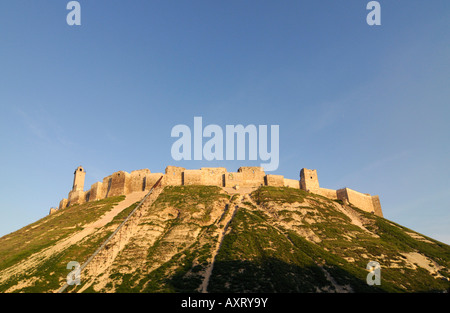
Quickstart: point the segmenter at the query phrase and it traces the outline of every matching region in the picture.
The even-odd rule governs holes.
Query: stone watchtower
[[[77,167],[77,168],[74,173],[74,178],[73,187],[72,191],[83,191],[84,189],[84,185],[85,177],[86,173],[82,166]]]
[[[300,173],[300,188],[307,191],[312,192],[316,192],[320,190],[319,183],[317,173],[317,171],[303,168]]]

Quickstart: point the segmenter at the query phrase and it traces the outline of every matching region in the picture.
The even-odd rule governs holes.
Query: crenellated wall
[[[302,169],[300,173],[300,180],[286,179],[281,175],[266,174],[261,167],[240,167],[237,172],[227,172],[226,168],[203,168],[194,170],[173,166],[167,166],[164,173],[152,173],[147,168],[130,172],[120,171],[116,172],[104,178],[102,182],[95,182],[87,192],[79,189],[83,186],[85,171],[79,166],[75,172],[75,182],[72,191],[69,192],[68,199],[60,200],[59,209],[75,204],[81,204],[89,201],[93,201],[120,195],[125,195],[135,192],[149,190],[162,177],[161,186],[194,185],[210,185],[222,187],[255,187],[264,186],[287,187],[301,189],[324,196],[330,199],[338,199],[356,206],[363,210],[383,217],[379,197],[361,193],[347,188],[335,190],[320,187],[316,170]]]

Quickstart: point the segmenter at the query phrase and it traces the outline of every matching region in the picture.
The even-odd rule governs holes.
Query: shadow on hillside
[[[208,292],[235,292],[242,293],[246,292],[271,293],[286,293],[345,292],[385,292],[378,286],[368,286],[366,282],[367,271],[361,270],[358,276],[341,268],[333,267],[326,267],[323,269],[316,265],[299,266],[294,264],[289,264],[273,257],[253,262],[249,261],[219,261],[214,264],[214,269],[209,282]],[[332,283],[327,277],[326,272],[329,273],[334,281]]]
[[[267,258],[263,260],[253,261],[215,261],[214,268],[208,286],[208,292],[217,293],[229,292],[234,293],[305,293],[328,292],[332,293],[337,292],[386,292],[379,286],[368,286],[366,282],[366,276],[368,272],[362,270],[356,275],[340,268],[334,267],[326,267],[325,269],[333,278],[335,282],[330,282],[324,270],[320,267],[316,265],[299,266],[294,264],[289,264],[281,260],[274,258]],[[186,276],[179,272],[177,278],[173,277],[166,281],[174,292],[195,292],[192,282],[192,277]],[[333,283],[338,285],[336,289]]]

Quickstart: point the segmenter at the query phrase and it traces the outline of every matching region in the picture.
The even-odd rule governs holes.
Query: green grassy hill
[[[68,287],[65,292],[317,292],[441,292],[450,289],[450,246],[444,244],[389,221],[351,206],[300,190],[291,188],[262,187],[249,194],[228,194],[218,187],[206,186],[177,186],[166,188],[144,203],[107,246],[82,272],[81,285]],[[124,200],[123,196],[70,207],[59,211],[0,239],[0,292],[54,292],[65,283],[69,270],[65,267],[70,260],[83,264],[135,207],[137,203],[126,207],[107,223],[99,226],[97,221]],[[366,282],[368,261],[378,261],[381,266],[381,286],[368,286]]]

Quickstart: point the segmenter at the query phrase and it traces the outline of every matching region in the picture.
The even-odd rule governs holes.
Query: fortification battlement
[[[66,199],[60,200],[59,209],[63,209],[71,205],[89,202],[120,195],[126,195],[134,192],[150,190],[159,178],[163,177],[160,185],[165,186],[190,185],[207,185],[232,188],[268,186],[296,188],[321,195],[331,199],[341,200],[347,204],[351,204],[365,211],[373,213],[383,217],[379,197],[361,193],[347,188],[336,190],[328,189],[319,187],[317,171],[303,168],[300,172],[300,180],[288,179],[281,175],[266,174],[261,167],[240,167],[237,172],[227,172],[226,168],[221,167],[215,168],[204,168],[192,170],[174,166],[167,166],[164,173],[151,173],[149,169],[136,170],[129,173],[121,170],[106,177],[100,182],[94,183],[88,191],[84,191],[84,182],[86,171],[80,166],[75,170],[73,186]],[[49,214],[56,212],[53,208]]]

